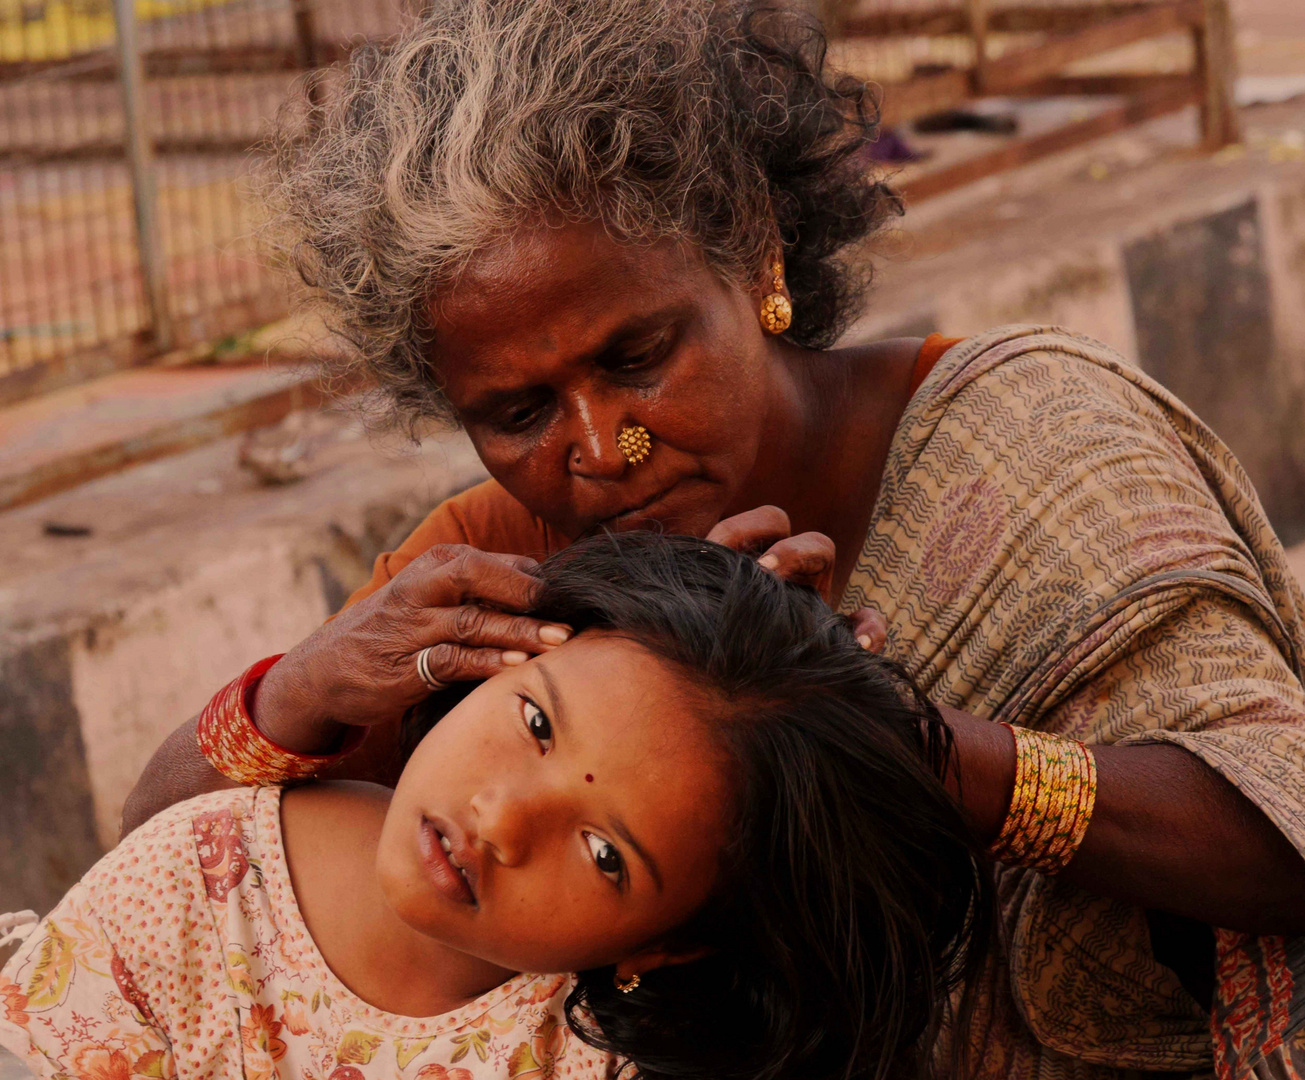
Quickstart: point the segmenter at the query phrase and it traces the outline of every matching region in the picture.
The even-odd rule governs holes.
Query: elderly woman
[[[973,1009],[951,1027],[983,1077],[1102,1078],[1145,1073],[1289,1076],[1305,1064],[1302,942],[1305,922],[1305,700],[1298,663],[1305,644],[1301,596],[1248,480],[1225,448],[1182,404],[1103,345],[1056,329],[1008,326],[964,341],[900,340],[833,348],[864,297],[864,244],[899,208],[891,192],[865,170],[875,111],[862,84],[826,71],[820,33],[796,16],[710,0],[439,0],[393,44],[356,51],[321,115],[278,141],[269,191],[296,266],[400,418],[451,418],[464,428],[493,479],[437,507],[339,616],[283,657],[257,663],[160,749],[128,805],[129,827],[168,802],[231,782],[275,782],[324,770],[364,776],[395,753],[397,721],[436,686],[484,677],[565,640],[569,628],[532,620],[531,561],[597,529],[663,528],[762,549],[765,564],[824,589],[848,614],[869,605],[884,614],[887,648],[944,709],[956,743],[955,793],[995,859],[1003,923]],[[369,726],[368,749],[339,764]]]

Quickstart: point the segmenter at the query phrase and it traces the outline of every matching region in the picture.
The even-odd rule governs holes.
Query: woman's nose
[[[590,479],[614,480],[620,478],[626,470],[627,462],[616,443],[620,425],[620,417],[617,410],[601,406],[586,398],[577,397],[572,404],[570,436],[568,450],[568,470],[574,475]]]

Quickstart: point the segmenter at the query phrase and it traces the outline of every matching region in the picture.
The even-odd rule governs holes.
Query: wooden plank
[[[989,0],[968,0],[966,6],[969,35],[973,41],[975,53],[975,62],[973,72],[973,84],[976,94],[981,95],[985,94],[988,81],[989,51],[988,41],[990,29],[991,13]]]
[[[1108,109],[1090,118],[1061,127],[1041,135],[1015,140],[995,150],[921,176],[903,185],[900,190],[906,199],[918,202],[1108,135],[1198,102],[1201,96],[1201,87],[1195,78],[1187,77],[1181,86],[1170,86]]]
[[[109,373],[135,366],[156,353],[152,344],[139,335],[134,334],[93,349],[88,349],[25,365],[0,376],[0,407],[100,377]]]
[[[1031,83],[1012,92],[1008,96],[1031,97],[1088,96],[1135,96],[1186,84],[1190,79],[1190,75],[1178,74],[1107,74],[1083,76],[1053,76]]]
[[[962,70],[951,70],[932,75],[917,77],[906,82],[886,85],[883,89],[881,120],[884,126],[896,126],[927,115],[956,107],[973,97],[970,73]]]
[[[115,441],[55,459],[19,475],[0,478],[0,511],[27,504],[132,466],[179,453],[240,432],[277,423],[294,410],[319,407],[332,398],[312,379],[306,379],[288,387],[205,414],[162,425],[142,435]]]
[[[1202,142],[1205,149],[1213,151],[1241,140],[1240,123],[1235,103],[1235,89],[1237,66],[1233,25],[1227,0],[1203,0],[1203,21],[1192,30],[1196,53],[1196,65],[1202,85],[1201,116]]]
[[[126,150],[120,141],[97,140],[78,144],[51,147],[33,146],[0,147],[0,166],[17,168],[56,163],[114,161],[123,159]],[[258,140],[254,135],[246,138],[221,134],[188,136],[162,136],[153,140],[153,154],[158,155],[190,154],[216,156],[243,155]]]
[[[262,74],[303,69],[306,51],[320,67],[347,57],[352,46],[315,41],[308,51],[302,39],[293,44],[277,45],[252,45],[214,49],[172,48],[150,50],[141,57],[146,77],[156,78],[203,74]],[[92,82],[113,81],[116,77],[116,63],[112,50],[98,50],[74,58],[45,61],[21,61],[0,63],[0,84],[34,78]]]
[[[997,6],[990,12],[989,31],[999,33],[1066,32],[1110,21],[1120,17],[1150,10],[1156,6],[1155,0],[1108,0],[1102,3],[1046,6],[1042,5]],[[843,21],[841,37],[880,39],[899,36],[940,36],[965,34],[970,20],[963,9],[952,6],[914,10],[891,10],[868,12]]]
[[[218,355],[223,340],[267,325],[285,316],[283,295],[273,288],[258,294],[205,309],[201,317],[204,325],[214,329],[208,339],[195,342],[162,354],[145,334],[136,333],[93,347],[35,362],[0,375],[0,408],[93,380],[114,373],[141,367],[177,368],[212,362]],[[304,356],[305,363],[313,358]]]
[[[1202,0],[1180,0],[1071,33],[1054,35],[1038,46],[1009,54],[990,62],[987,73],[987,92],[994,95],[1008,93],[1032,82],[1058,73],[1071,64],[1095,55],[1112,51],[1137,41],[1185,30],[1200,24],[1203,18]]]

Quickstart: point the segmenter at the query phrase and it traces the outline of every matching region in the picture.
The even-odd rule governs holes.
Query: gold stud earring
[[[650,435],[642,425],[626,426],[620,432],[617,439],[618,448],[628,462],[632,465],[637,465],[643,461],[649,456],[652,444]]]
[[[622,981],[619,974],[614,974],[613,978],[614,984],[617,990],[624,994],[630,993],[637,989],[640,984],[640,975],[636,973],[631,976],[629,980]]]
[[[790,302],[783,294],[783,269],[779,260],[772,263],[773,281],[773,291],[763,299],[760,311],[760,320],[765,330],[773,334],[781,334],[790,327],[792,319],[792,307]]]

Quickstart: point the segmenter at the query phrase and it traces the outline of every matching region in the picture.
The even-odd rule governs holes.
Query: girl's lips
[[[430,821],[423,816],[419,833],[419,847],[431,880],[438,890],[454,901],[472,906],[476,906],[476,898],[468,882],[454,865],[440,843],[442,832]]]

